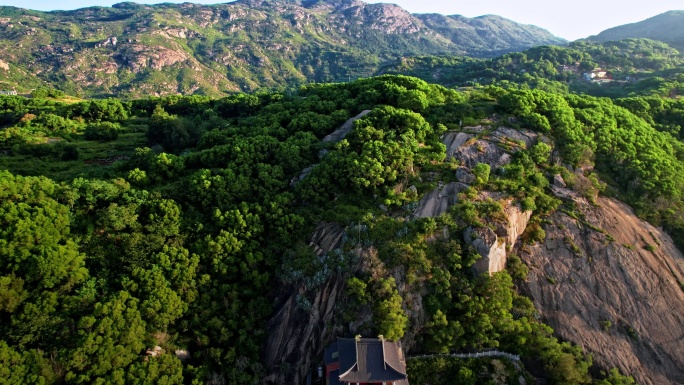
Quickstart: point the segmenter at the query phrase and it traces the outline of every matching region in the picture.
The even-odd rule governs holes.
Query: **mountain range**
[[[324,82],[347,80],[372,75],[383,62],[405,56],[442,54],[491,57],[540,45],[562,44],[566,41],[538,27],[520,24],[492,14],[469,19],[460,15],[412,14],[394,4],[369,4],[356,0],[240,0],[229,3],[213,5],[183,4],[142,5],[130,2],[116,4],[111,7],[92,7],[69,11],[42,12],[11,7],[0,7],[0,89],[16,89],[22,93],[43,85],[55,85],[67,92],[88,96],[121,96],[132,97],[173,94],[203,94],[216,96],[231,92],[295,85],[313,81]]]

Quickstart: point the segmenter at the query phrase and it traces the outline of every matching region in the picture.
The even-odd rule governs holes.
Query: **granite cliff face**
[[[637,218],[628,206],[615,200],[600,197],[594,206],[568,190],[554,186],[555,193],[574,205],[573,212],[558,211],[550,216],[543,227],[547,238],[541,243],[523,248],[519,254],[530,270],[526,286],[543,318],[563,338],[581,346],[594,357],[594,362],[605,368],[617,367],[624,373],[630,373],[641,384],[684,384],[684,257],[664,232]]]
[[[374,74],[383,62],[404,56],[422,54],[460,54],[480,56],[526,49],[538,45],[564,43],[546,31],[499,18],[475,19],[459,18],[461,24],[442,26],[435,30],[419,15],[413,15],[398,6],[390,4],[368,4],[358,1],[240,0],[228,3],[212,5],[180,4],[141,5],[133,3],[119,3],[110,8],[94,7],[70,11],[41,12],[0,6],[0,79],[0,89],[16,87],[22,92],[49,83],[72,93],[100,96],[117,95],[139,97],[151,95],[188,94],[223,95],[228,92],[324,81],[345,81]],[[484,29],[496,32],[474,39],[464,38]],[[10,64],[18,69],[9,71]]]
[[[507,254],[516,247],[518,239],[522,234],[526,228],[532,214],[532,211],[524,211],[517,205],[508,200],[504,209],[504,214],[505,220],[498,222],[494,224],[496,231],[488,227],[466,229],[464,236],[466,243],[472,245],[481,257],[474,266],[475,271],[479,273],[493,273],[504,270],[506,266]]]
[[[628,206],[613,199],[598,197],[595,206],[575,192],[566,188],[560,176],[556,176],[550,190],[574,211],[559,210],[547,218],[543,227],[546,232],[546,240],[533,246],[517,244],[517,238],[524,232],[531,214],[514,205],[504,206],[506,220],[491,227],[467,229],[464,235],[466,243],[472,244],[482,257],[474,266],[477,272],[495,272],[504,269],[507,254],[516,251],[531,270],[525,289],[546,321],[564,339],[580,345],[593,355],[595,363],[604,368],[616,367],[632,375],[642,384],[684,384],[684,257],[667,234],[635,216]],[[478,163],[487,163],[494,169],[508,163],[513,143],[528,149],[540,138],[533,132],[502,127],[493,131],[480,127],[471,127],[462,132],[447,133],[444,140],[448,154],[470,169]],[[443,192],[462,183],[458,182],[434,190],[423,198],[417,212],[421,215],[439,215],[456,202],[456,195]],[[484,192],[479,198],[504,198]],[[470,179],[467,173],[459,168],[462,178]],[[439,208],[426,211],[431,206]]]
[[[300,281],[285,288],[276,299],[276,310],[269,325],[269,334],[263,349],[263,360],[268,369],[268,374],[264,379],[264,383],[283,384],[298,384],[303,382],[317,354],[322,352],[326,344],[334,338],[335,333],[341,333],[341,328],[333,326],[340,323],[336,319],[335,306],[344,290],[345,278],[338,274],[333,274],[313,290],[304,282]],[[345,237],[345,231],[338,225],[331,223],[320,223],[311,236],[309,245],[318,257],[322,257],[340,247]],[[308,304],[302,304],[302,298],[314,298]]]

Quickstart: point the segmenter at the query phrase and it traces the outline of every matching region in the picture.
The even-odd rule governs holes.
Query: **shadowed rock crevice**
[[[298,384],[303,382],[317,354],[323,351],[325,343],[329,342],[339,330],[332,326],[339,324],[335,319],[335,304],[345,288],[345,278],[338,274],[334,274],[313,291],[303,282],[299,281],[286,287],[276,300],[275,311],[268,326],[269,334],[263,347],[263,360],[266,365],[268,374],[264,379],[264,383],[275,384]],[[337,224],[320,222],[309,239],[309,245],[317,256],[322,256],[333,251],[341,246],[346,236],[344,229]],[[303,296],[310,300],[310,308],[303,309],[299,302]]]

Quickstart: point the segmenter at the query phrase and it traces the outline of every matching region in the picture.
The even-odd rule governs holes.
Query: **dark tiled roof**
[[[362,338],[358,342],[354,339],[340,339],[336,342],[339,350],[340,368],[340,381],[351,382],[388,382],[405,380],[407,378],[405,364],[401,351],[397,343],[371,338]]]
[[[332,343],[325,349],[324,354],[324,361],[326,365],[330,364],[334,362],[338,361],[339,356],[338,355],[338,348],[337,341],[336,341]]]

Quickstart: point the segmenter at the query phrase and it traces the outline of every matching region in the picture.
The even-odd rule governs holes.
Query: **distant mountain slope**
[[[473,18],[469,18],[459,15],[446,16],[438,14],[415,14],[426,26],[452,41],[456,45],[468,47],[469,56],[486,57],[493,57],[513,51],[521,51],[534,46],[565,43],[562,39],[549,39],[549,32],[536,26],[520,24],[496,15],[485,15]]]
[[[0,6],[0,89],[16,87],[21,93],[44,83],[56,85],[70,92],[99,96],[115,95],[126,96],[162,95],[175,93],[220,95],[226,92],[292,85],[312,81],[337,81],[372,75],[382,63],[402,56],[436,54],[491,56],[544,44],[563,44],[563,40],[538,27],[519,24],[497,16],[486,16],[470,19],[461,16],[413,15],[393,4],[367,4],[357,0],[239,0],[234,2],[207,6],[188,3],[147,6],[129,2],[116,4],[112,7],[93,7],[70,11],[41,12]]]
[[[632,38],[646,38],[665,42],[679,50],[684,49],[684,10],[672,10],[636,23],[628,24],[611,28],[602,32],[597,35],[589,37],[588,40],[602,42]]]
[[[413,76],[449,87],[495,84],[499,82],[512,82],[546,90],[569,91],[591,94],[595,96],[623,97],[629,95],[657,95],[668,97],[682,94],[681,75],[684,71],[684,55],[664,42],[647,39],[627,39],[601,43],[577,41],[564,46],[539,46],[520,52],[515,52],[489,59],[479,59],[460,56],[427,56],[403,57],[384,65],[377,74],[397,74]],[[582,75],[600,66],[607,71],[607,78],[598,80],[588,80]]]

